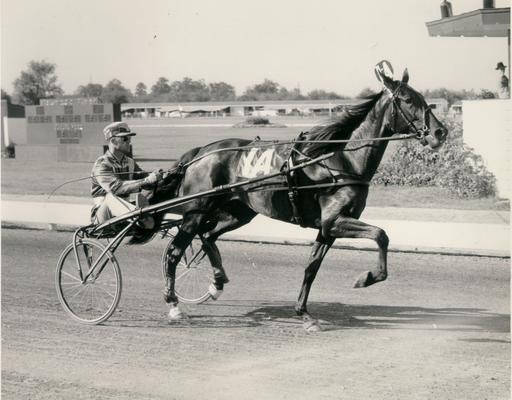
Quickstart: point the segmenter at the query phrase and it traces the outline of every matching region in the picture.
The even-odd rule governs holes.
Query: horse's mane
[[[320,125],[313,128],[303,136],[303,140],[345,140],[350,138],[354,130],[358,128],[370,111],[381,97],[383,93],[383,91],[367,97],[365,102],[351,106],[345,108],[341,116],[337,118],[332,122],[326,125]],[[345,144],[313,143],[307,143],[298,147],[301,151],[309,156],[314,157],[318,155],[322,151],[327,151],[330,147],[343,148]]]

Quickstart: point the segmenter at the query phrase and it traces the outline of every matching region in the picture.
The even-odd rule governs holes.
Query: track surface
[[[3,229],[2,234],[2,399],[385,399],[510,399],[510,373],[509,260],[501,259],[391,253],[389,257],[390,275],[388,281],[366,289],[351,289],[354,278],[377,261],[377,253],[333,249],[328,255],[314,285],[310,299],[310,311],[324,322],[325,331],[314,335],[306,333],[292,311],[309,248],[303,247],[226,242],[218,243],[231,281],[220,301],[185,308],[191,317],[190,322],[170,325],[166,321],[166,308],[161,295],[160,253],[165,243],[158,239],[142,247],[121,247],[118,251],[124,278],[123,295],[118,311],[102,326],[84,326],[71,321],[60,308],[54,288],[54,265],[60,252],[71,240],[71,233]]]

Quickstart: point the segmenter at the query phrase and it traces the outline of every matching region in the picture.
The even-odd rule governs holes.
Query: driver
[[[129,194],[138,193],[138,206],[143,206],[149,204],[144,192],[153,188],[162,178],[162,171],[156,170],[149,174],[141,169],[133,159],[129,157],[131,137],[136,135],[125,122],[114,122],[105,127],[103,131],[105,139],[108,143],[108,150],[96,160],[92,169],[92,183],[91,194],[93,198],[94,204],[91,214],[92,223],[103,223],[111,218],[133,210],[137,207],[128,201]],[[149,217],[143,220],[145,228],[151,229],[153,222]]]

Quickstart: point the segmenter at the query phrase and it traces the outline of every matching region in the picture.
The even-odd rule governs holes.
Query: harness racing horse
[[[213,288],[212,297],[216,298],[228,281],[215,242],[221,235],[247,224],[258,214],[315,229],[318,233],[306,266],[302,286],[294,311],[303,319],[305,329],[309,331],[321,330],[320,325],[307,310],[308,295],[323,259],[336,238],[362,238],[375,240],[379,249],[378,265],[357,277],[354,287],[363,288],[387,279],[387,262],[388,236],[381,228],[361,222],[359,218],[365,208],[369,183],[376,171],[386,149],[388,141],[394,134],[413,134],[423,144],[435,149],[442,145],[448,132],[431,111],[422,95],[408,85],[409,75],[406,68],[400,81],[396,81],[382,71],[375,70],[384,89],[361,104],[346,109],[338,120],[328,125],[317,127],[302,137],[299,142],[275,153],[277,157],[287,152],[295,152],[304,161],[333,150],[334,156],[294,172],[293,183],[298,189],[299,195],[290,201],[289,190],[254,190],[248,189],[199,198],[180,206],[183,222],[171,245],[168,255],[166,284],[164,292],[165,301],[170,305],[169,320],[187,318],[180,310],[174,288],[177,264],[195,235],[202,234],[211,253],[215,254],[213,262],[215,282]],[[258,141],[226,139],[191,150],[179,160],[187,166],[177,193],[158,192],[152,202],[167,200],[175,195],[184,196],[239,181],[248,160],[273,169],[272,161],[259,159]],[[348,143],[340,144],[341,139],[349,139]]]

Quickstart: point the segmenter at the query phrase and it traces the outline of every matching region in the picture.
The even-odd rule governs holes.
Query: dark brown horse
[[[365,287],[387,279],[387,260],[388,238],[384,230],[361,222],[359,218],[365,207],[369,183],[378,167],[388,143],[385,139],[399,133],[412,133],[425,145],[435,149],[443,143],[448,132],[432,113],[422,96],[408,85],[409,76],[406,69],[401,81],[396,81],[377,70],[378,76],[384,85],[384,89],[361,104],[346,109],[338,120],[328,125],[317,127],[301,138],[305,141],[295,145],[294,151],[300,160],[306,160],[331,151],[336,152],[333,157],[302,169],[294,175],[294,184],[302,188],[295,201],[295,212],[287,190],[248,190],[197,199],[182,206],[183,223],[169,251],[166,285],[163,298],[171,307],[169,319],[183,318],[174,289],[176,266],[194,236],[200,232],[206,239],[206,244],[217,256],[214,261],[215,289],[221,291],[227,280],[215,242],[223,234],[247,224],[259,213],[271,218],[298,224],[296,216],[298,209],[302,226],[318,229],[318,233],[305,269],[304,278],[295,310],[303,319],[305,328],[310,331],[321,330],[318,323],[307,311],[307,300],[313,282],[324,257],[336,238],[363,238],[375,240],[379,248],[378,265],[356,278],[355,287]],[[181,163],[189,164],[176,195],[181,196],[204,191],[262,173],[273,172],[292,150],[289,144],[284,150],[276,148],[270,152],[256,142],[239,139],[227,139],[190,151],[182,157]],[[162,191],[155,197],[155,201],[167,200],[171,196]],[[346,144],[324,142],[324,141],[350,139]],[[234,148],[247,147],[246,151]],[[220,149],[232,149],[225,151],[215,151]],[[313,188],[304,186],[319,185]]]

